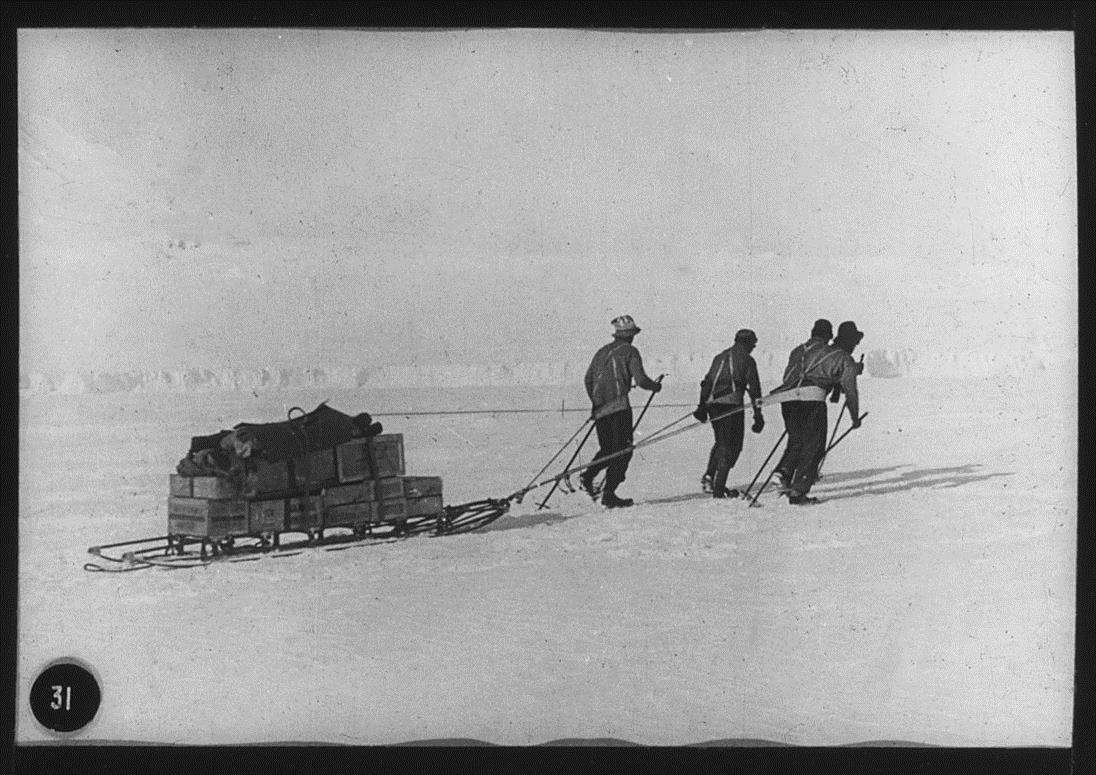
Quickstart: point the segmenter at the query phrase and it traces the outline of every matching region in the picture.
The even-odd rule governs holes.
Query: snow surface
[[[19,697],[48,660],[76,656],[95,667],[103,686],[103,705],[83,739],[214,744],[289,741],[366,744],[468,737],[502,744],[532,744],[563,738],[613,738],[658,745],[752,738],[813,746],[887,740],[962,746],[1068,746],[1071,732],[1076,514],[1075,365],[1062,369],[956,380],[915,377],[862,380],[862,409],[872,414],[833,454],[815,491],[826,502],[804,509],[764,495],[759,509],[702,498],[697,484],[711,441],[709,428],[699,428],[637,453],[621,492],[640,501],[633,509],[606,512],[579,494],[557,493],[549,510],[537,512],[534,495],[483,532],[173,572],[93,574],[81,570],[90,545],[165,532],[167,477],[193,436],[236,423],[281,419],[287,407],[327,400],[347,412],[582,405],[581,387],[396,390],[310,388],[278,392],[148,393],[23,395],[20,402]],[[524,485],[583,420],[582,413],[384,417],[386,430],[405,434],[409,473],[443,475],[447,503],[508,494]],[[731,484],[745,486],[783,428],[774,408],[760,437],[749,433]],[[20,700],[16,732],[20,743],[50,739]],[[655,407],[644,420],[640,435],[680,417],[684,409]],[[658,397],[659,404],[695,401],[695,385],[678,382]]]

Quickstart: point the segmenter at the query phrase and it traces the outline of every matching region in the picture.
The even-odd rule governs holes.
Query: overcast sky
[[[1076,348],[1076,190],[1072,36],[1068,33],[798,32],[653,33],[529,30],[506,31],[22,30],[19,35],[21,367],[25,369],[410,363],[440,358],[461,362],[579,359],[608,338],[610,317],[629,312],[645,330],[637,342],[649,354],[714,353],[741,327],[755,328],[764,346],[794,346],[816,317],[853,318],[868,333],[864,347],[1032,345]]]

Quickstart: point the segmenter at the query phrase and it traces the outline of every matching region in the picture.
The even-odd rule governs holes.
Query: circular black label
[[[40,674],[31,687],[29,703],[35,717],[45,728],[58,732],[72,732],[82,728],[92,721],[99,708],[101,697],[98,681],[88,669],[74,662],[64,661],[49,666]]]

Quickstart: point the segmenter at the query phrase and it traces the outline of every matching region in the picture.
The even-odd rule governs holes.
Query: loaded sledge
[[[93,546],[87,549],[98,561],[85,563],[87,571],[132,571],[151,567],[182,568],[222,561],[246,561],[265,556],[282,557],[308,547],[342,548],[427,533],[445,535],[467,532],[491,523],[509,510],[509,500],[486,499],[452,506],[443,505],[441,477],[406,475],[402,434],[385,434],[366,412],[352,417],[322,403],[309,413],[292,407],[285,422],[258,424],[242,423],[213,435],[193,437],[190,450],[169,479],[167,531],[165,535]]]

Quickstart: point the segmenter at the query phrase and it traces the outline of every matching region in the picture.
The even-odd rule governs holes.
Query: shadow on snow
[[[920,489],[934,489],[951,488],[1004,476],[1012,476],[1012,472],[981,472],[982,464],[968,464],[959,466],[914,469],[880,480],[863,482],[859,480],[907,466],[898,466],[888,469],[868,469],[864,471],[827,475],[818,483],[817,492],[828,501],[867,495],[881,495]],[[836,482],[839,486],[831,489]]]
[[[882,495],[922,489],[946,489],[1005,476],[1013,476],[1012,472],[982,472],[982,464],[929,468],[913,468],[911,463],[825,474],[812,491],[827,501],[838,500],[868,495]],[[477,533],[528,528],[540,525],[551,525],[589,514],[588,510],[566,513],[552,509],[521,515],[514,515],[481,528]],[[691,492],[672,496],[642,500],[636,505],[672,504],[711,499],[712,495],[701,492]],[[749,484],[748,480],[737,486],[742,491]],[[884,474],[895,474],[882,479],[874,479]],[[729,500],[728,506],[742,501]],[[754,485],[753,493],[760,486],[760,482]],[[774,492],[770,483],[769,494]],[[897,473],[902,469],[912,469]]]

